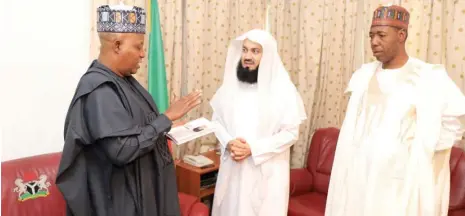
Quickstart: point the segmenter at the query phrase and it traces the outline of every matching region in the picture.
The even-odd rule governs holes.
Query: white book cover
[[[190,141],[209,134],[215,131],[215,125],[210,121],[203,117],[193,120],[181,126],[178,126],[173,128],[168,132],[167,137],[175,143],[175,144],[180,145]]]

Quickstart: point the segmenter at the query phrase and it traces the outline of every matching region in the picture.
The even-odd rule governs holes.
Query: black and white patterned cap
[[[144,9],[136,6],[129,6],[121,4],[119,5],[105,5],[98,7],[97,12],[98,19],[97,20],[97,32],[125,33],[138,33],[145,34],[146,30],[146,13]]]

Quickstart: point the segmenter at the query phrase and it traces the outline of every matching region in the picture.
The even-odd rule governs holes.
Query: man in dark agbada
[[[66,201],[67,216],[180,216],[179,205],[173,160],[169,151],[165,134],[171,129],[172,123],[200,104],[201,92],[194,92],[174,102],[162,115],[149,94],[131,75],[137,72],[140,62],[144,57],[145,12],[142,8],[122,5],[114,6],[105,5],[98,8],[98,22],[97,26],[101,43],[100,54],[97,60],[93,61],[88,70],[82,77],[78,85],[67,114],[64,131],[65,143],[56,182]]]

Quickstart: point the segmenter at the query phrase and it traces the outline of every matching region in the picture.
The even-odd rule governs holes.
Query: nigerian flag
[[[164,52],[160,22],[158,4],[157,0],[150,0],[149,2],[150,6],[147,8],[150,8],[149,15],[148,23],[149,29],[149,40],[148,63],[148,90],[154,99],[158,107],[160,112],[163,113],[168,107],[168,94],[166,78],[166,72],[164,58]]]

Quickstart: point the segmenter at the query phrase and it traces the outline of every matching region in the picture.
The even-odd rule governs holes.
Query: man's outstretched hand
[[[164,114],[172,121],[175,121],[179,119],[201,103],[201,95],[202,95],[201,91],[198,90],[193,92],[186,96],[185,96],[178,100],[175,99],[174,101],[166,111]]]

